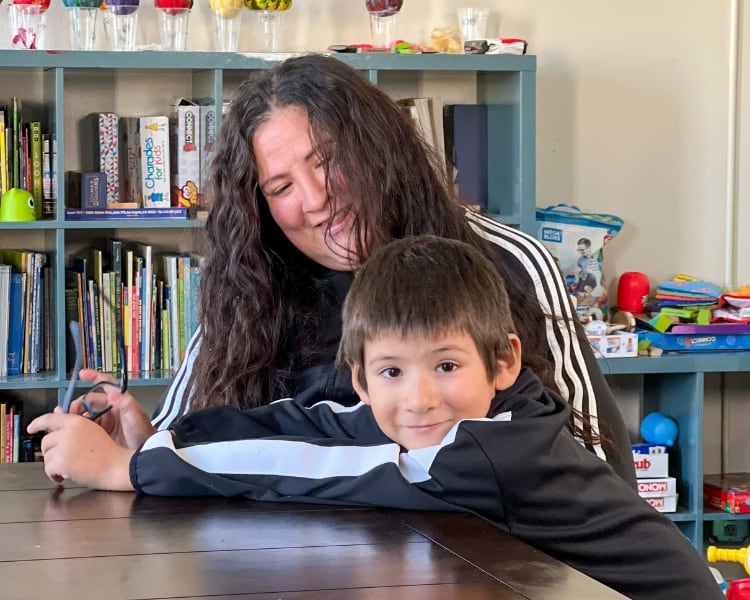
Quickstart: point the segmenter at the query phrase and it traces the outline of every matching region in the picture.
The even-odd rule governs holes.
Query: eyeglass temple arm
[[[69,413],[70,407],[75,389],[75,385],[78,379],[78,374],[82,367],[82,359],[81,334],[80,323],[76,321],[69,321],[69,329],[72,336],[75,350],[75,361],[70,381],[63,400],[62,408],[64,413]]]

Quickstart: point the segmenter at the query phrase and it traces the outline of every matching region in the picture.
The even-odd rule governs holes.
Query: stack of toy
[[[669,476],[669,449],[677,439],[677,426],[674,420],[658,412],[653,412],[646,416],[641,425],[641,434],[645,443],[632,445],[634,463],[636,471],[638,494],[659,512],[676,512],[677,506],[676,479]]]

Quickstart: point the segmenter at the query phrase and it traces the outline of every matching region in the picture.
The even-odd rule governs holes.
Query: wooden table
[[[105,600],[170,598],[228,600],[251,598],[255,600],[317,598],[336,600],[423,600],[620,599],[625,597],[519,541],[488,522],[471,515],[315,505],[256,503],[241,499],[201,498],[159,498],[126,493],[96,492],[70,484],[56,487],[45,477],[40,463],[0,466],[0,598],[11,600]]]

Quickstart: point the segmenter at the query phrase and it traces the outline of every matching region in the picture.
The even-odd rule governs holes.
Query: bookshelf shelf
[[[194,219],[150,219],[112,219],[81,221],[63,221],[63,227],[67,230],[89,230],[134,229],[198,229],[204,226],[205,221]]]
[[[699,551],[703,551],[704,523],[719,520],[750,520],[750,514],[739,515],[722,512],[703,506],[704,399],[706,387],[706,374],[724,374],[750,371],[750,353],[746,352],[728,353],[698,353],[666,354],[659,357],[646,357],[611,359],[599,359],[599,364],[620,403],[627,420],[633,396],[638,398],[634,421],[639,423],[643,416],[653,411],[659,411],[675,419],[678,423],[679,433],[674,459],[670,458],[670,475],[678,477],[678,512],[666,515],[673,520]]]

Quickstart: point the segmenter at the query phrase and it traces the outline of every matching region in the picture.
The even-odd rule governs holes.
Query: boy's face
[[[505,389],[514,383],[520,370],[520,343],[517,336],[511,334],[512,356],[499,360],[494,378],[488,380],[487,371],[472,337],[464,332],[453,332],[433,339],[418,335],[404,338],[399,334],[386,334],[365,342],[364,365],[352,365],[353,386],[362,400],[371,407],[376,421],[386,435],[408,450],[422,448],[439,444],[454,424],[463,419],[486,417],[492,400],[497,390]],[[364,369],[368,390],[364,390],[358,382],[360,368]]]

